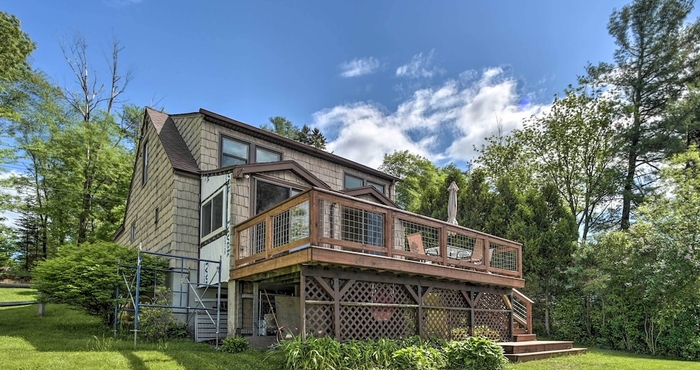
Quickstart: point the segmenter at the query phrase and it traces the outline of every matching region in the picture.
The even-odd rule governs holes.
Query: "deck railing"
[[[532,334],[532,309],[533,301],[516,289],[513,289],[513,317],[515,321],[519,324],[526,330],[528,334]]]
[[[271,257],[284,252],[307,245],[441,265],[474,270],[513,277],[522,278],[522,249],[520,244],[473,230],[387,206],[321,189],[314,188],[287,200],[269,210],[241,223],[235,227],[236,240],[234,266],[240,266]]]

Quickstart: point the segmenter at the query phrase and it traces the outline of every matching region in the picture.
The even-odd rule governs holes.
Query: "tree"
[[[63,303],[83,309],[88,314],[100,317],[105,325],[113,324],[114,316],[115,293],[117,286],[123,291],[127,290],[122,276],[117,273],[119,263],[136,266],[138,250],[112,243],[103,242],[93,244],[87,243],[79,247],[72,245],[63,246],[56,257],[42,262],[33,271],[34,283],[37,289],[45,298],[57,303]],[[167,268],[167,261],[144,255],[142,262],[143,269],[159,268],[163,269]],[[155,276],[150,273],[142,275],[141,287],[152,289],[156,282],[162,283],[164,276]]]
[[[296,133],[295,140],[300,142],[314,147],[318,149],[325,150],[327,141],[325,137],[318,128],[314,128],[313,130],[306,125],[305,125]]]
[[[26,74],[31,72],[31,68],[27,60],[30,54],[32,53],[36,46],[25,32],[21,29],[19,20],[13,15],[0,11],[0,49],[0,118],[10,118],[14,116],[14,109],[21,98],[14,89],[14,85],[25,78]]]
[[[416,154],[411,153],[406,150],[384,155],[383,162],[379,169],[389,174],[404,180],[396,184],[396,200],[400,207],[412,212],[416,212],[421,206],[422,199],[431,188],[436,187],[442,182],[444,177],[439,168],[426,158]]]
[[[273,132],[281,136],[291,139],[296,140],[296,137],[299,130],[292,122],[281,116],[269,117],[269,124],[265,124],[261,125],[261,129],[268,131]]]
[[[82,124],[76,128],[72,135],[59,138],[67,152],[68,159],[73,157],[73,161],[64,163],[76,176],[75,183],[62,182],[64,186],[80,185],[80,210],[78,216],[78,229],[76,240],[78,244],[87,241],[95,209],[94,198],[99,194],[108,195],[107,187],[119,182],[124,172],[120,165],[120,161],[128,161],[129,156],[125,154],[120,142],[123,132],[114,130],[117,126],[112,115],[113,108],[133,78],[133,71],[128,69],[124,72],[120,71],[119,57],[123,48],[115,37],[111,44],[111,57],[108,61],[109,78],[106,84],[97,79],[95,71],[90,71],[87,51],[88,45],[87,41],[79,35],[75,35],[70,42],[61,45],[64,57],[76,78],[77,90],[63,89],[66,101],[81,120]],[[126,191],[121,194],[119,199],[126,199]],[[116,173],[111,167],[120,168]],[[129,189],[125,187],[112,190]],[[105,94],[105,85],[108,90]]]
[[[674,134],[672,125],[663,119],[668,110],[687,90],[687,83],[697,80],[700,37],[700,23],[696,21],[686,26],[684,22],[693,8],[693,2],[689,0],[637,0],[612,13],[607,29],[617,44],[614,65],[602,65],[589,68],[590,74],[611,85],[620,95],[627,115],[623,135],[624,144],[623,148],[625,164],[620,227],[627,230],[630,226],[632,209],[643,201],[658,173],[659,162],[682,146],[678,144],[681,139]]]
[[[619,154],[617,144],[617,131],[614,125],[617,110],[615,102],[602,96],[601,91],[594,87],[580,85],[566,89],[564,98],[556,98],[550,111],[532,118],[526,123],[524,128],[514,134],[523,144],[537,165],[537,174],[543,182],[553,184],[571,211],[576,217],[578,227],[581,231],[580,239],[585,241],[591,229],[605,229],[608,225],[609,216],[617,194],[619,177],[616,159]]]

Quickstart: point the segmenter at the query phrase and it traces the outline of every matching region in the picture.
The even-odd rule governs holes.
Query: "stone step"
[[[528,361],[544,359],[552,357],[566,355],[585,354],[588,350],[585,348],[572,348],[568,349],[557,350],[536,352],[512,354],[504,354],[511,362],[524,362]]]
[[[536,341],[536,334],[519,333],[513,335],[513,341],[516,342]]]
[[[564,350],[573,348],[573,341],[534,341],[508,342],[502,342],[498,344],[503,347],[506,354],[516,354],[527,353],[542,352],[560,350]]]

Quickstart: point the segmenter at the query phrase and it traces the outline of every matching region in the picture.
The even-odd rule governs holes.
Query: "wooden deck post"
[[[388,210],[384,215],[384,226],[383,224],[384,232],[384,246],[386,249],[386,255],[391,258],[393,253],[394,243],[394,211]]]
[[[310,239],[309,244],[313,246],[319,246],[319,234],[321,230],[322,221],[323,217],[323,210],[321,207],[321,202],[318,196],[317,192],[312,190],[309,194],[309,235]]]
[[[300,276],[300,283],[299,281],[300,287],[299,291],[300,313],[300,321],[299,334],[302,340],[306,340],[306,316],[305,307],[306,291],[305,286],[306,288],[305,279],[306,279],[303,270],[299,272]]]

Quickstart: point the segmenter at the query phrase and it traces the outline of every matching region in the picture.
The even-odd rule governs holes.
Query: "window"
[[[281,154],[276,152],[271,151],[260,147],[256,147],[256,152],[255,159],[256,163],[275,162],[281,160]]]
[[[148,176],[148,167],[149,157],[148,142],[147,140],[144,144],[143,149],[142,171],[142,185],[143,185],[147,182]]]
[[[256,215],[265,211],[273,207],[283,201],[301,192],[301,191],[288,186],[275,184],[259,180],[257,180],[255,190],[255,213]]]
[[[344,188],[346,189],[350,189],[362,187],[364,186],[364,180],[361,178],[356,177],[351,175],[345,174],[344,184]]]
[[[375,189],[385,195],[385,186],[384,184],[364,179],[363,178],[347,174],[344,174],[344,189],[351,189],[358,188],[366,186],[371,186],[375,188]]]
[[[217,194],[203,205],[201,217],[202,217],[202,229],[201,233],[202,237],[206,236],[223,227],[223,191]]]
[[[383,184],[381,184],[367,180],[367,185],[374,187],[376,190],[383,194],[385,193],[385,188]]]
[[[134,241],[136,237],[136,225],[134,221],[131,225],[130,234],[130,241]]]
[[[249,159],[249,144],[223,137],[222,136],[222,149],[221,166],[223,167],[242,164],[247,164]]]
[[[157,226],[159,219],[159,208],[157,207],[156,206],[155,211],[154,222],[156,226]]]
[[[282,158],[282,153],[239,140],[223,136],[222,135],[220,151],[221,152],[220,163],[221,167],[231,166],[252,163],[263,163],[280,161]]]

